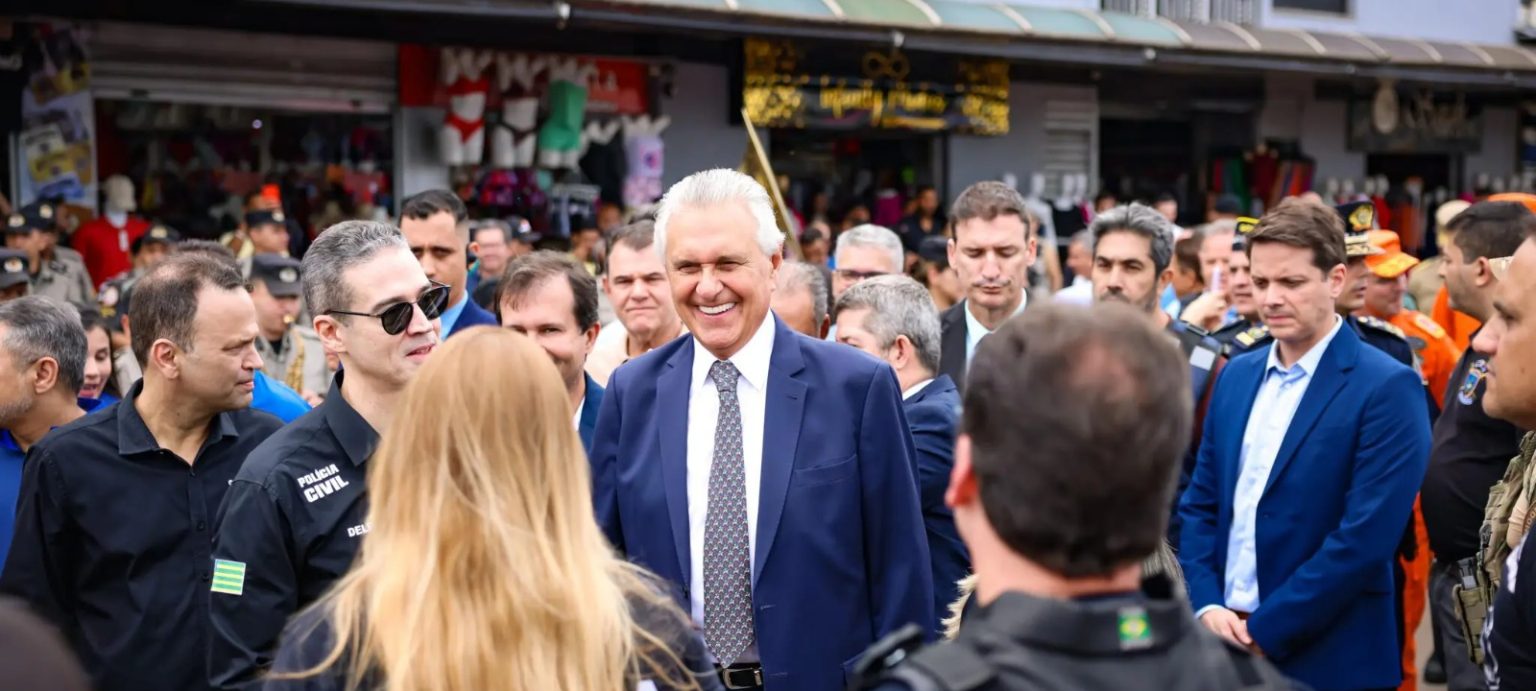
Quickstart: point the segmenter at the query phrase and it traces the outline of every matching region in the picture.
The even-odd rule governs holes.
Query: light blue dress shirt
[[[1240,471],[1235,487],[1232,522],[1227,544],[1224,597],[1227,608],[1239,612],[1255,612],[1260,604],[1256,557],[1256,525],[1257,509],[1292,419],[1324,354],[1342,326],[1342,320],[1335,316],[1335,325],[1325,337],[1288,369],[1281,364],[1277,344],[1272,344],[1263,382],[1252,406],[1241,446]]]
[[[459,301],[453,305],[445,308],[440,315],[441,335],[445,338],[447,334],[451,333],[454,326],[470,300],[470,295],[467,290]]]
[[[966,356],[966,363],[967,371],[973,358],[977,346],[984,337],[991,334],[992,330],[986,328],[974,315],[967,302],[962,310],[965,316],[967,329]],[[1027,305],[1029,295],[1026,289],[1021,295],[1021,302],[1011,317],[1022,313]]]

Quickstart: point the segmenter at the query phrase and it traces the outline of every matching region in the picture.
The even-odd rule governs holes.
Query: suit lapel
[[[1345,374],[1353,368],[1360,343],[1358,338],[1346,324],[1340,330],[1328,347],[1314,372],[1288,428],[1264,489],[1266,494],[1292,459],[1329,404],[1343,388],[1347,378]]]
[[[590,375],[585,375],[585,392],[579,422],[579,435],[582,439],[585,446],[589,453],[594,434],[597,415],[600,408],[604,391]]]
[[[941,373],[949,375],[958,389],[963,387],[966,364],[967,326],[964,313],[966,303],[963,299],[943,314],[941,345]]]
[[[766,399],[757,524],[757,537],[753,572],[754,588],[774,542],[784,507],[789,482],[795,463],[807,389],[806,383],[794,377],[804,369],[804,364],[800,336],[786,327],[775,317],[775,336],[773,353],[770,362]]]
[[[695,345],[690,338],[667,363],[667,368],[658,379],[656,391],[656,410],[665,412],[657,416],[663,479],[673,539],[684,584],[688,585],[691,569],[689,542],[687,475],[687,434],[691,371]]]

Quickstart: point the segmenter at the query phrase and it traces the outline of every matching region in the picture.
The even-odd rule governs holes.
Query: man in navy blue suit
[[[692,334],[630,361],[615,371],[602,405],[592,455],[596,519],[618,552],[673,584],[683,605],[700,625],[727,687],[779,691],[840,691],[864,647],[909,623],[933,630],[933,591],[910,435],[893,433],[907,428],[896,377],[887,365],[851,348],[801,336],[771,315],[769,306],[783,243],[765,190],[745,174],[722,169],[697,173],[672,186],[659,207],[655,236],[678,313]]]
[[[497,325],[496,317],[475,303],[466,288],[468,280],[468,262],[467,253],[470,237],[466,206],[456,195],[446,190],[428,190],[407,198],[402,207],[400,227],[411,249],[429,280],[449,286],[450,290],[448,305],[441,314],[442,333],[446,338],[475,325]]]
[[[515,259],[509,264],[497,289],[496,315],[502,326],[529,336],[545,350],[560,372],[572,404],[573,420],[586,450],[590,452],[604,389],[585,370],[586,362],[599,334],[597,281],[568,254],[540,250]]]
[[[1344,228],[1332,208],[1290,199],[1266,215],[1250,235],[1248,248],[1256,297],[1275,344],[1234,358],[1220,377],[1210,406],[1194,476],[1180,506],[1183,523],[1180,558],[1198,619],[1212,631],[1264,654],[1287,674],[1319,690],[1396,688],[1402,680],[1394,613],[1394,555],[1425,470],[1430,445],[1419,374],[1367,345],[1335,314],[1334,305],[1346,285]]]
[[[918,486],[932,564],[935,599],[935,618],[942,619],[959,596],[958,582],[971,572],[969,554],[956,529],[953,513],[943,500],[953,468],[953,454],[961,403],[955,384],[948,375],[939,374],[941,332],[937,310],[927,289],[906,276],[893,275],[870,278],[847,289],[835,304],[836,341],[858,348],[890,364],[901,387],[904,407],[917,456]]]

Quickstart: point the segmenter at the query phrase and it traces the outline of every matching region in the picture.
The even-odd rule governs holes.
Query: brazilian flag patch
[[[238,596],[242,595],[246,569],[246,564],[242,562],[216,559],[215,558],[211,592]]]
[[[1132,650],[1148,648],[1153,644],[1152,634],[1145,610],[1139,606],[1120,609],[1118,620],[1118,634],[1121,650]]]

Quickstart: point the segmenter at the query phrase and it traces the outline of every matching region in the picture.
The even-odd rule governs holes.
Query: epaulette
[[[1398,327],[1378,318],[1371,316],[1360,316],[1357,321],[1363,325],[1381,331],[1388,333],[1406,341],[1407,335]]]
[[[1413,314],[1414,324],[1427,333],[1433,338],[1438,339],[1448,338],[1448,334],[1440,324],[1428,316],[1414,310]]]
[[[1250,348],[1261,341],[1269,335],[1268,325],[1258,324],[1238,334],[1234,340],[1245,348]]]

